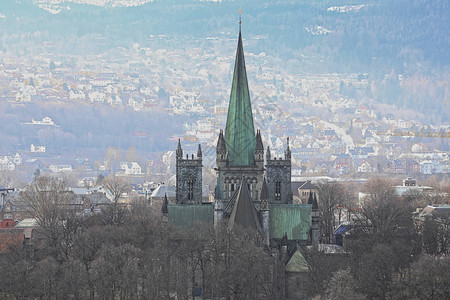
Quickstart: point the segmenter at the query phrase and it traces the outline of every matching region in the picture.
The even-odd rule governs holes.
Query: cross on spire
[[[241,25],[242,21],[241,20],[242,11],[241,7],[238,11],[240,15],[239,18],[239,31],[241,31]]]

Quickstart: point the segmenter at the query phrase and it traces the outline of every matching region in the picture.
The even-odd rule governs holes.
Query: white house
[[[105,89],[106,92],[112,94],[118,94],[119,90],[118,87],[112,85],[108,85]]]
[[[365,173],[372,172],[373,170],[373,168],[371,164],[365,160],[364,160],[359,164],[358,168],[358,172]]]
[[[433,172],[433,163],[430,161],[424,161],[420,163],[420,173],[425,174],[432,174]]]
[[[86,96],[84,92],[80,91],[78,91],[70,90],[69,93],[69,98],[75,100],[85,100],[86,98]]]
[[[22,159],[19,153],[16,153],[13,160],[15,165],[21,165],[22,163]]]
[[[31,95],[26,91],[22,91],[24,92],[19,91],[16,95],[15,97],[17,102],[30,102],[31,100]]]
[[[50,126],[54,126],[58,127],[52,120],[50,117],[44,117],[42,120],[42,121],[32,119],[31,122],[28,122],[24,124],[31,125],[37,125]]]
[[[71,172],[72,170],[72,166],[70,165],[50,165],[49,168],[49,170],[55,173],[66,172]]]
[[[316,141],[312,141],[314,142],[311,142],[307,144],[307,148],[319,149],[320,147],[320,146]]]
[[[205,112],[205,110],[203,106],[196,104],[198,105],[192,105],[189,110],[192,112],[197,113],[201,113]]]
[[[198,121],[197,122],[198,126],[198,130],[201,131],[210,131],[212,129],[212,125],[210,120],[200,120]]]
[[[142,175],[142,170],[140,166],[137,162],[131,162],[131,166],[126,162],[121,162],[120,167],[124,174],[127,175]]]
[[[106,99],[106,103],[109,104],[116,105],[120,105],[122,104],[122,100],[118,94],[114,94],[116,95],[108,95]]]
[[[97,102],[101,102],[101,103],[105,102],[106,98],[106,94],[101,92],[95,91],[90,93],[89,94],[89,99],[91,103]]]
[[[30,148],[30,152],[39,153],[45,153],[46,151],[46,147],[44,146],[36,146],[33,144],[31,144]]]
[[[42,120],[42,124],[45,125],[54,125],[54,123],[50,117],[44,117]]]
[[[30,95],[36,95],[36,88],[34,86],[31,85],[25,86],[20,90],[25,91]]]
[[[414,144],[411,148],[411,152],[416,153],[423,152],[427,151],[427,150],[426,146],[422,143],[416,143],[418,144]]]

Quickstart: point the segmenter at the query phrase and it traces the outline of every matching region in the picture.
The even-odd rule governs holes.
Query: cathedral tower
[[[261,189],[264,170],[264,150],[260,133],[259,131],[255,134],[251,104],[248,85],[245,63],[241,30],[239,30],[238,46],[236,52],[236,57],[226,125],[225,132],[220,131],[216,151],[217,174],[222,188],[224,205],[228,203],[233,195],[239,188],[243,180],[246,185],[250,195],[250,199],[259,207]]]
[[[266,165],[267,181],[268,187],[271,203],[281,203],[288,204],[292,203],[291,176],[291,152],[289,144],[289,137],[287,140],[287,147],[285,151],[285,155],[284,159],[281,157],[272,157],[268,146],[266,154]]]
[[[176,154],[176,194],[177,204],[202,204],[202,153],[201,146],[199,145],[196,159],[193,153],[190,159],[187,154],[185,160],[183,157],[183,152],[180,141],[179,139]]]

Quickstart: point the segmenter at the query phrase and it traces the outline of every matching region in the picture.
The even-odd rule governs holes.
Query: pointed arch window
[[[229,180],[227,177],[225,180],[225,186],[224,184],[225,190],[225,195],[226,197],[230,197],[230,189]]]
[[[230,183],[229,192],[229,196],[230,198],[233,194],[235,190],[235,183],[234,179],[231,179]]]
[[[276,201],[280,201],[281,199],[281,180],[280,178],[276,178],[275,183],[275,199]]]
[[[194,180],[193,176],[190,176],[188,179],[187,183],[188,195],[188,201],[193,201],[194,199]]]

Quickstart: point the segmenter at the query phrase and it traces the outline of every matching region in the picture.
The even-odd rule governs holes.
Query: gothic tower
[[[291,178],[291,152],[289,144],[289,137],[287,140],[287,147],[285,151],[285,155],[284,159],[280,157],[278,159],[274,156],[272,159],[269,147],[267,147],[266,158],[266,164],[267,182],[271,203],[281,203],[288,204],[292,203]]]
[[[196,159],[193,153],[190,159],[187,154],[185,160],[183,157],[183,152],[180,141],[179,139],[176,154],[176,198],[177,204],[202,204],[202,153],[201,146],[199,145]]]

